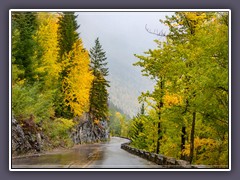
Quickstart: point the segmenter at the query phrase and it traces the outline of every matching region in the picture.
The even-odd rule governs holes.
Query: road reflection
[[[94,160],[95,160],[102,157],[103,152],[99,150],[103,143],[98,143],[100,144],[91,144],[77,145],[73,148],[69,150],[65,150],[56,152],[53,152],[49,154],[41,155],[37,157],[31,157],[15,159],[12,160],[12,164],[13,168],[54,168],[58,167],[71,168],[72,165],[76,166],[76,164],[79,168],[83,168],[86,166]]]
[[[72,149],[63,151],[53,152],[49,154],[42,155],[38,157],[32,157],[16,159],[12,159],[12,168],[19,168],[23,169],[34,168],[41,168],[39,169],[46,168],[161,168],[160,166],[139,157],[128,153],[120,148],[122,143],[128,142],[128,140],[121,138],[116,137],[112,137],[109,142],[93,144],[76,145]]]

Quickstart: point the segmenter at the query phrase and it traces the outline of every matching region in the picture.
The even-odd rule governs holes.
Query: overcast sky
[[[94,46],[94,40],[98,37],[107,56],[108,65],[110,73],[109,78],[112,80],[124,81],[120,83],[123,87],[127,78],[127,83],[135,83],[134,89],[129,89],[129,91],[134,91],[140,94],[140,92],[149,89],[150,91],[153,87],[152,83],[145,77],[141,76],[140,68],[131,65],[138,60],[133,54],[142,54],[149,49],[155,49],[157,44],[153,41],[160,38],[158,36],[148,33],[145,28],[145,24],[152,31],[156,30],[168,33],[167,27],[159,22],[160,19],[165,19],[165,15],[171,16],[174,12],[77,12],[78,17],[77,20],[80,27],[78,30],[83,41],[85,48],[89,49]],[[118,86],[113,81],[112,86]],[[112,92],[110,89],[110,97],[112,96]],[[124,75],[125,80],[120,77]],[[135,101],[138,101],[135,96]]]
[[[116,55],[120,56],[120,52],[124,57],[127,56],[126,61],[136,61],[132,58],[133,53],[141,53],[146,50],[150,48],[154,48],[155,44],[152,40],[159,38],[156,36],[148,33],[145,29],[145,24],[149,28],[153,30],[162,30],[167,33],[167,27],[159,22],[160,19],[165,19],[165,16],[173,14],[172,12],[77,12],[78,16],[77,20],[81,27],[78,30],[83,41],[87,49],[91,48],[94,44],[94,40],[99,36],[100,41],[107,53],[109,59],[115,59]]]

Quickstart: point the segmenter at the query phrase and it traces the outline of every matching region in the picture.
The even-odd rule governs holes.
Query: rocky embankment
[[[36,124],[32,122],[29,120],[24,123],[24,125],[20,125],[17,120],[13,117],[12,118],[12,140],[11,138],[12,146],[12,154],[15,155],[33,152],[39,152],[41,151],[41,147],[44,142],[42,139],[43,137],[43,134],[41,138],[41,132],[36,130],[37,128]]]
[[[12,135],[11,133],[12,151],[12,155],[15,156],[27,154],[39,153],[50,149],[52,145],[49,137],[45,135],[40,124],[36,124],[32,115],[31,114],[30,118],[25,119],[21,118],[18,120],[12,116],[11,129]]]
[[[108,126],[107,121],[101,121],[98,123],[90,123],[92,122],[88,120],[90,119],[88,115],[89,114],[84,114],[81,118],[77,120],[80,123],[76,126],[75,131],[72,132],[71,136],[74,143],[77,144],[92,143],[96,142],[105,141],[109,139],[109,130]]]
[[[21,122],[17,121],[13,116],[12,118],[12,140],[11,138],[12,144],[12,155],[15,156],[25,154],[29,154],[43,152],[43,151],[51,149],[51,142],[50,138],[45,135],[44,134],[41,127],[33,122],[30,116],[30,118]],[[75,144],[93,143],[108,140],[109,137],[107,121],[103,121],[97,124],[91,123],[87,115],[82,116],[84,117],[78,118],[79,122],[72,132],[69,132],[69,136]]]
[[[20,126],[16,120],[17,119],[12,118],[12,140],[11,138],[12,144],[12,150],[13,152],[17,152],[19,151],[24,152],[24,151],[26,152],[30,150],[32,148],[29,142],[25,137],[22,127]]]

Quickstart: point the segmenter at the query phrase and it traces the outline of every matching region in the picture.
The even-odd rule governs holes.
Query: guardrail
[[[122,145],[121,143],[121,148],[132,154],[136,155],[140,157],[155,163],[159,165],[161,165],[165,168],[175,168],[179,169],[190,168],[211,168],[213,167],[202,165],[191,165],[188,161],[182,160],[178,160],[174,158],[165,156],[160,154],[152,153],[142,150],[137,149],[132,147],[129,145],[131,143],[123,143]]]

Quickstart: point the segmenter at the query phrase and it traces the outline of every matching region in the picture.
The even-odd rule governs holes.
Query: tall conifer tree
[[[17,65],[19,69],[24,71],[23,76],[19,79],[24,79],[28,81],[29,83],[33,83],[34,81],[34,71],[33,64],[35,63],[34,54],[36,50],[36,48],[38,48],[36,41],[33,40],[33,36],[37,29],[36,13],[32,12],[14,12],[12,16],[13,30],[17,31],[18,37],[18,41],[16,41],[16,44],[13,49],[13,57],[14,61],[13,63]],[[39,52],[41,51],[36,51]]]
[[[79,35],[77,32],[77,30],[79,27],[76,20],[77,16],[73,14],[75,13],[73,12],[63,12],[63,14],[59,19],[58,39],[59,51],[59,56],[61,61],[62,59],[62,58],[65,53],[69,53],[73,48],[73,44],[76,42],[79,37]]]
[[[90,93],[90,106],[89,111],[92,118],[92,120],[103,120],[107,119],[108,113],[108,94],[107,87],[109,87],[109,83],[106,79],[106,76],[108,76],[108,68],[106,68],[107,63],[106,60],[106,54],[103,50],[98,37],[95,41],[95,45],[94,47],[90,49],[91,64],[91,68],[93,72],[94,78],[93,82],[92,83],[92,87]]]
[[[79,27],[76,20],[77,16],[73,14],[75,13],[73,12],[63,12],[63,13],[59,18],[58,38],[59,54],[58,52],[59,58],[59,62],[63,64],[62,68],[63,67],[61,72],[60,73],[60,78],[62,83],[64,81],[63,80],[69,76],[70,71],[72,64],[73,66],[72,60],[73,59],[68,57],[69,53],[73,48],[74,43],[76,43],[79,38],[79,33],[78,35],[77,30]],[[64,102],[67,100],[64,100],[65,98],[64,92],[68,86],[68,84],[64,83],[60,85],[60,92],[57,93],[56,98],[57,106],[56,110],[57,116],[62,116],[70,118],[74,115],[71,112],[70,106],[65,104],[69,104],[69,102]],[[63,65],[68,63],[68,66]]]

